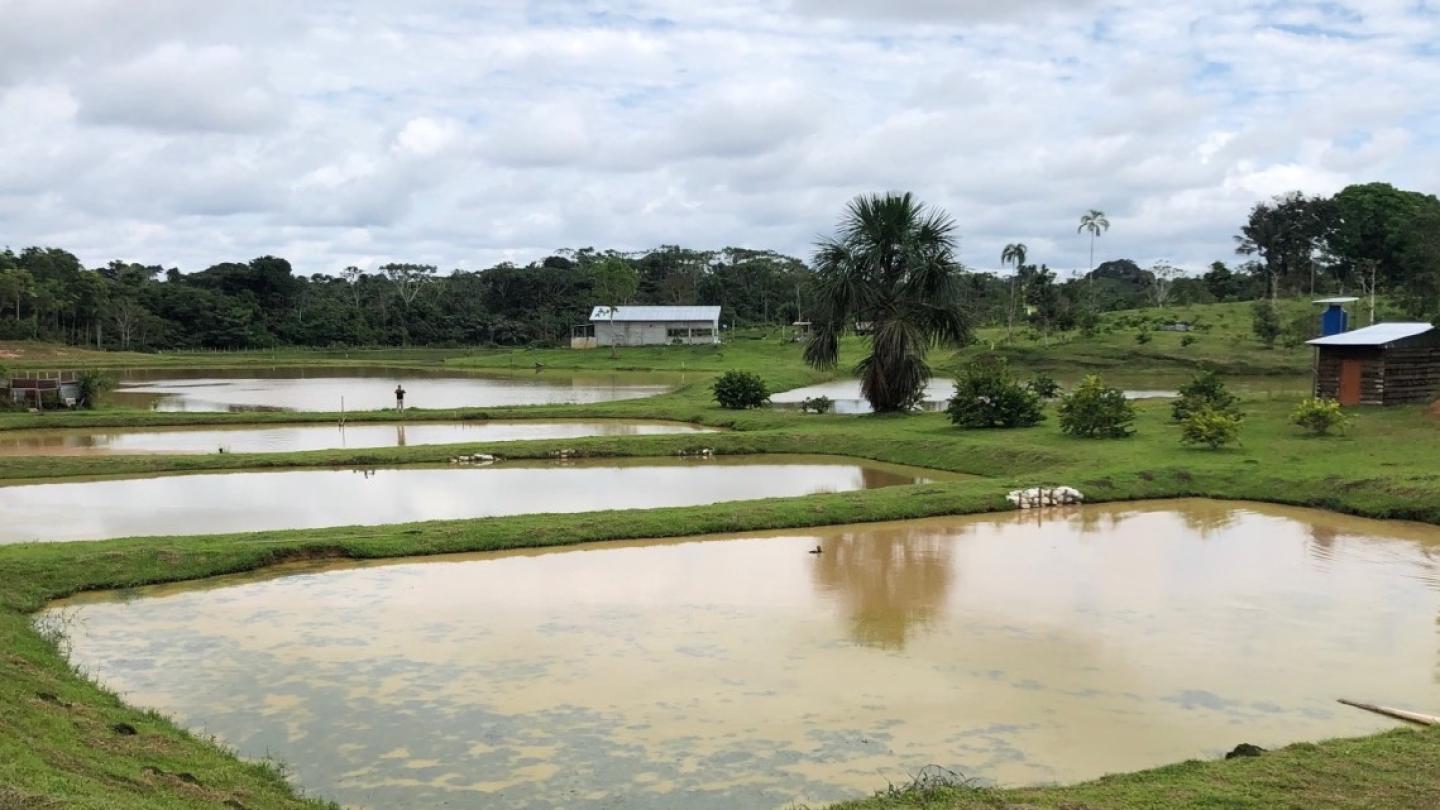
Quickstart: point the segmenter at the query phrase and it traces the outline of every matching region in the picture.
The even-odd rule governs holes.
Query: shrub
[[[1042,399],[1054,399],[1059,393],[1061,389],[1059,383],[1049,376],[1044,374],[1037,374],[1027,384],[1030,390]]]
[[[80,408],[92,409],[98,406],[101,397],[114,387],[114,379],[109,375],[99,370],[85,370],[78,375],[79,391],[79,397],[78,404]]]
[[[1136,333],[1135,337],[1136,343],[1141,345],[1148,344],[1152,339],[1152,335],[1148,326],[1142,328]]]
[[[1195,335],[1187,333],[1181,338],[1180,343],[1181,347],[1188,347],[1198,341]]]
[[[1207,404],[1203,404],[1188,413],[1181,423],[1182,431],[1181,443],[1203,445],[1215,451],[1237,440],[1243,416],[1236,412],[1219,410]]]
[[[759,407],[769,402],[769,392],[763,380],[755,373],[732,370],[724,373],[715,381],[712,388],[716,401],[721,407],[739,410]]]
[[[1105,385],[1098,376],[1090,375],[1066,395],[1061,397],[1058,409],[1061,429],[1065,434],[1086,438],[1121,438],[1131,434],[1135,416],[1133,407],[1121,390]]]
[[[830,398],[823,395],[815,397],[808,397],[803,400],[801,404],[801,408],[802,412],[813,412],[817,414],[829,413],[833,408],[835,402]]]
[[[967,428],[1009,428],[1033,426],[1044,419],[1040,396],[1028,387],[1020,384],[1011,377],[1004,361],[997,359],[983,359],[970,363],[957,377],[954,394],[947,405],[947,414],[954,425]]]
[[[1291,415],[1291,422],[1312,435],[1323,436],[1333,431],[1342,432],[1348,428],[1353,420],[1344,412],[1337,400],[1322,398],[1308,398],[1301,401]]]
[[[1280,319],[1273,302],[1266,300],[1261,300],[1254,303],[1252,310],[1252,330],[1255,335],[1268,348],[1274,348],[1276,340],[1280,335],[1282,330]]]
[[[1172,404],[1172,416],[1174,420],[1181,421],[1187,418],[1191,413],[1207,407],[1220,412],[1240,415],[1238,408],[1238,398],[1227,390],[1219,374],[1213,370],[1205,370],[1196,374],[1190,382],[1180,387],[1179,396]]]

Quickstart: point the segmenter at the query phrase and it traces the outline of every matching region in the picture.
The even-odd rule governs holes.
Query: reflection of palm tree
[[[931,621],[944,605],[952,580],[951,551],[956,532],[909,527],[876,528],[846,533],[826,542],[824,553],[815,557],[814,579],[817,589],[836,594],[849,621],[851,638],[858,644],[889,649],[903,649],[913,627]]]
[[[1176,510],[1187,528],[1197,533],[1204,539],[1208,539],[1211,534],[1229,528],[1236,520],[1236,511],[1220,502],[1210,501],[1193,501]]]

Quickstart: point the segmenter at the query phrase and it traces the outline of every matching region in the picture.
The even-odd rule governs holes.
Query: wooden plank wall
[[[1398,345],[1387,350],[1384,365],[1383,404],[1424,403],[1431,401],[1440,391],[1440,345]]]
[[[1338,399],[1342,359],[1357,359],[1363,362],[1361,386],[1361,403],[1366,404],[1384,404],[1384,376],[1385,367],[1384,352],[1378,348],[1364,347],[1319,347],[1316,364],[1315,387],[1315,397]]]

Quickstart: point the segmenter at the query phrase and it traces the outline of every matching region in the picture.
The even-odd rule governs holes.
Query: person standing
[[[404,399],[406,392],[402,384],[398,384],[394,392],[396,399],[396,408],[399,412],[404,410]]]

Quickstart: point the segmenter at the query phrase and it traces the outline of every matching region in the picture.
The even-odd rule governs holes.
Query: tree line
[[[40,247],[0,251],[0,339],[31,338],[118,349],[249,349],[279,346],[468,345],[563,345],[595,306],[617,299],[614,271],[621,264],[631,278],[618,287],[623,304],[722,305],[725,327],[776,325],[823,317],[834,294],[805,260],[771,251],[736,248],[708,250],[663,246],[636,254],[590,248],[564,250],[526,266],[504,263],[483,270],[442,273],[433,265],[391,262],[370,273],[350,266],[335,274],[296,275],[287,260],[272,256],[219,264],[194,272],[118,260],[93,270],[63,249]],[[1128,259],[1108,260],[1067,278],[1031,257],[1024,243],[1008,244],[1001,258],[1011,274],[961,273],[951,283],[970,325],[1021,328],[1043,334],[1094,329],[1101,314],[1113,310],[1323,294],[1386,295],[1414,317],[1440,318],[1440,199],[1373,182],[1349,187],[1330,198],[1291,193],[1255,205],[1234,239],[1239,263],[1215,262],[1202,273],[1187,273],[1163,260],[1145,268]],[[1089,211],[1080,222],[1092,246],[1110,226],[1102,211]],[[815,260],[823,267],[826,257],[823,245]]]

